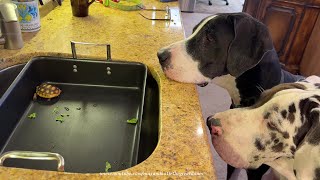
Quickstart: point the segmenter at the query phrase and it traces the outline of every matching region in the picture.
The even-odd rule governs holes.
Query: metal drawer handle
[[[1,155],[0,160],[0,166],[3,166],[4,161],[8,158],[22,159],[37,160],[57,160],[58,164],[57,171],[62,172],[64,171],[64,159],[61,155],[57,153],[43,152],[22,151],[21,151],[9,151]]]
[[[72,54],[74,59],[77,59],[76,49],[75,44],[89,45],[98,46],[106,46],[106,59],[110,61],[111,61],[111,45],[109,44],[103,44],[91,43],[81,42],[69,41],[71,42],[71,46]]]

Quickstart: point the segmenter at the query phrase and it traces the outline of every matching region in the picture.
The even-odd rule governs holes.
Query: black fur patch
[[[241,99],[240,103],[241,105],[246,107],[251,106],[257,101],[261,93],[261,91],[257,88],[256,84],[260,84],[258,83],[265,81],[259,77],[258,75],[258,77],[255,75],[261,74],[262,69],[261,68],[259,64],[258,65],[247,71],[237,78],[236,79],[236,86],[239,91],[239,92]],[[265,88],[267,87],[262,87]]]
[[[294,174],[296,177],[296,170],[294,168],[293,172],[294,170]]]
[[[287,116],[287,111],[286,110],[282,110],[281,113],[282,116],[285,120]]]
[[[278,106],[274,106],[273,109],[274,111],[278,112],[279,111],[279,107]]]
[[[258,150],[263,151],[265,151],[265,147],[262,143],[260,139],[256,139],[255,142],[255,146]]]
[[[276,144],[279,143],[279,139],[278,138],[274,140],[275,145]]]
[[[271,147],[274,152],[281,152],[283,150],[284,146],[282,142],[279,143]]]
[[[298,129],[297,133],[293,138],[294,143],[297,147],[301,141],[302,141],[306,134],[309,130],[311,126],[311,124],[310,123],[306,123],[304,124],[299,128]]]
[[[278,131],[278,129],[275,123],[273,122],[268,122],[267,125],[268,128],[273,131]]]
[[[288,115],[288,119],[292,125],[294,123],[295,119],[294,113],[289,113]]]
[[[319,145],[320,143],[320,130],[318,129],[319,125],[318,122],[319,124],[319,112],[315,111],[310,113],[310,119],[307,121],[311,121],[313,122],[313,126],[312,130],[309,130],[310,132],[308,136],[307,141],[308,142],[313,145]]]
[[[264,119],[268,119],[270,117],[271,113],[269,112],[268,112],[264,114]]]
[[[297,149],[293,146],[291,146],[290,149],[292,154],[294,155],[296,150]]]
[[[320,96],[316,95],[312,96],[317,99],[319,102],[320,100]],[[319,82],[319,84],[320,84],[320,83]]]
[[[320,88],[320,83],[316,83],[314,84],[319,90]]]
[[[289,136],[289,134],[287,135],[288,132],[282,132],[274,122],[268,122],[267,125],[268,128],[273,131],[276,131],[282,134],[284,138],[285,137]]]
[[[269,139],[267,142],[266,140],[266,145],[272,144],[271,143],[271,141]]]
[[[288,110],[289,114],[288,115],[288,119],[292,125],[293,121],[294,123],[295,118],[294,113],[296,112],[296,108],[294,103],[293,103],[289,106]]]
[[[276,133],[272,132],[271,134],[270,132],[270,134],[272,142],[275,138],[276,140]]]
[[[304,122],[305,118],[310,119],[310,116],[311,110],[319,106],[319,104],[318,103],[313,101],[308,98],[301,100],[299,104],[300,111],[302,124]]]
[[[259,160],[259,156],[257,155],[253,157],[254,159],[254,161],[258,161]]]
[[[320,167],[319,167],[315,169],[314,172],[314,180],[319,180],[320,178]]]
[[[288,139],[289,137],[289,133],[287,132],[283,132],[283,134],[282,134],[285,139]]]
[[[315,111],[313,112],[311,112],[312,110],[320,105],[318,103],[313,101],[308,98],[301,100],[299,103],[300,112],[301,116],[301,121],[303,124],[298,130],[298,131],[294,138],[294,142],[296,145],[297,146],[305,136],[308,132],[312,126],[312,122],[318,122],[314,120],[317,120],[319,117],[319,113]],[[310,133],[310,138],[309,136],[308,141],[312,142],[314,144],[318,144],[320,133],[319,135],[318,132],[315,132],[314,135],[311,135]]]
[[[290,112],[288,113],[295,113],[296,112],[296,108],[294,103],[292,103],[289,107],[288,111]]]
[[[307,102],[310,100],[308,99],[304,99],[300,101],[299,104],[301,119],[302,124],[304,121],[304,120],[306,113],[306,109],[305,111],[306,107],[305,109]]]
[[[308,121],[305,123],[300,127],[298,129],[296,134],[293,138],[294,143],[297,147],[301,141],[302,141],[309,130],[311,128],[312,124],[310,121]]]

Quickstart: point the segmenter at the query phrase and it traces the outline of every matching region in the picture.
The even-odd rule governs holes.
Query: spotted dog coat
[[[250,107],[233,109],[224,112],[218,113],[208,119],[207,124],[211,132],[213,145],[220,156],[229,164],[238,168],[256,168],[263,164],[267,164],[283,177],[289,179],[307,180],[320,179],[320,78],[316,77],[310,77],[317,80],[317,83],[308,81],[302,82],[282,84],[264,92],[256,104]]]

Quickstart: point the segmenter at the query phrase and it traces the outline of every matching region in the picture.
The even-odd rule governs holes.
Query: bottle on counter
[[[38,4],[38,0],[13,0],[12,2],[17,5],[18,17],[19,22],[21,27],[21,31],[24,32],[32,32],[40,30],[40,17]]]

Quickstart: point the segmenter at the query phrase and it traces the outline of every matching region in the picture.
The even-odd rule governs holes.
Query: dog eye
[[[206,33],[206,38],[208,41],[213,42],[214,40],[214,36],[213,38],[212,34],[208,33]]]
[[[211,34],[207,33],[206,36],[207,40],[211,42],[214,41],[214,38]]]

